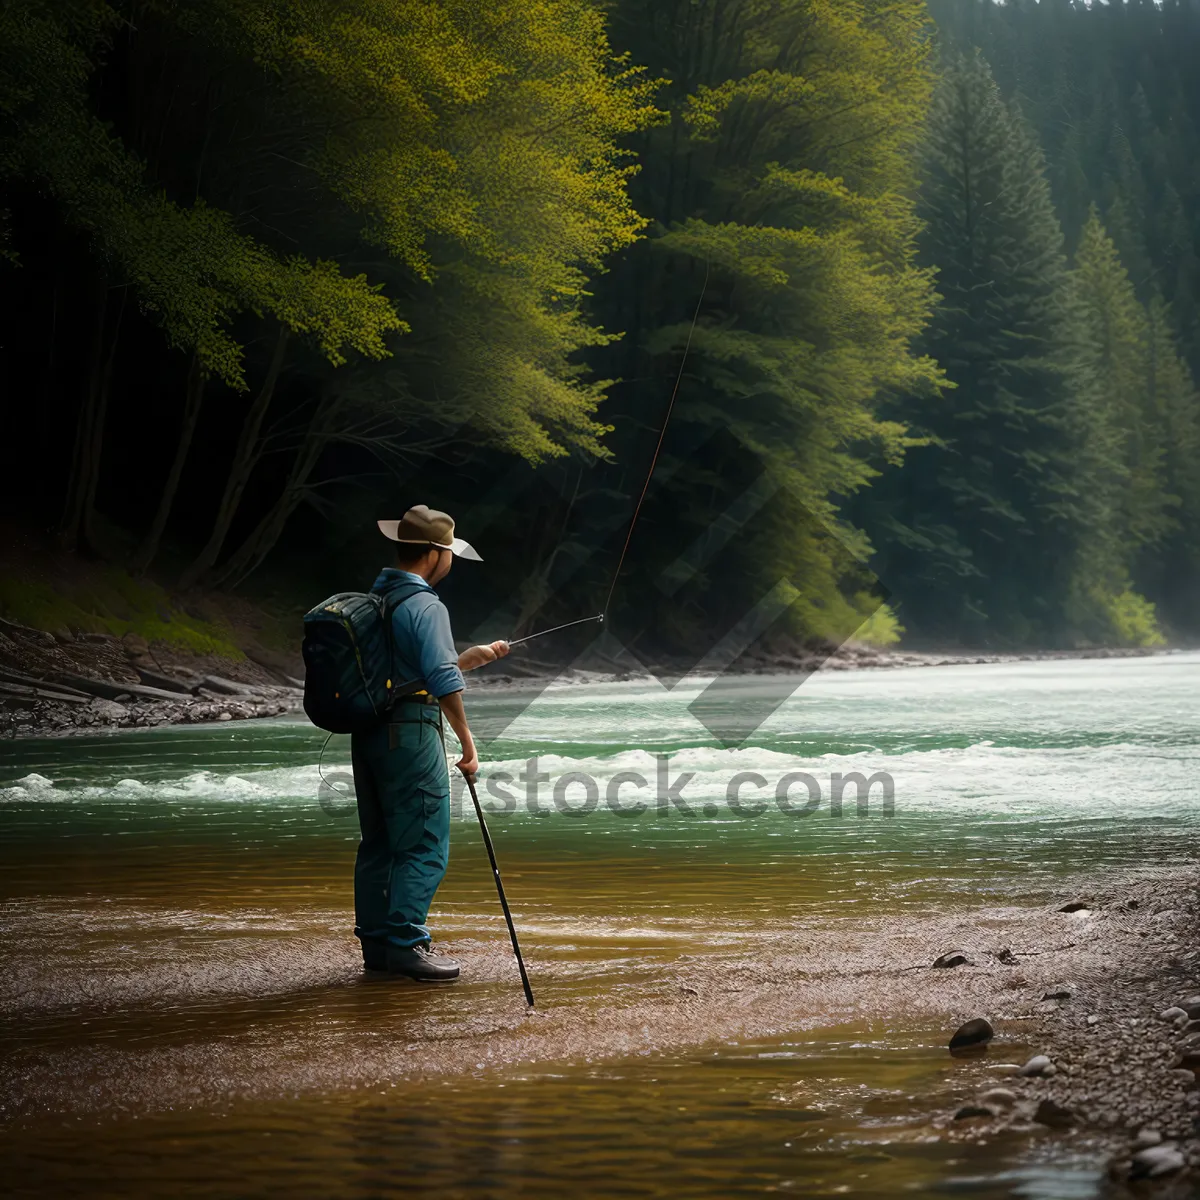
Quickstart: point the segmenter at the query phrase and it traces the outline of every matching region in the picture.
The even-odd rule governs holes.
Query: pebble
[[[1087,1018],[1087,1025],[1094,1026],[1100,1023],[1102,1019],[1098,1014],[1090,1014]]]
[[[1022,1070],[1021,1065],[1016,1063],[998,1063],[991,1066],[991,1070],[998,1074],[1005,1076],[1015,1076],[1020,1074]]]
[[[1186,1164],[1184,1157],[1175,1147],[1173,1143],[1163,1143],[1139,1151],[1133,1156],[1131,1174],[1132,1178],[1155,1178],[1182,1169]]]
[[[1003,1107],[1010,1107],[1016,1103],[1016,1094],[1006,1088],[996,1087],[986,1090],[979,1098],[981,1104]]]
[[[1074,1113],[1050,1099],[1043,1099],[1039,1104],[1033,1118],[1035,1122],[1052,1127],[1059,1128],[1065,1127],[1074,1123],[1075,1117]]]
[[[975,962],[971,956],[962,951],[951,951],[940,956],[931,964],[933,968],[951,968],[963,965],[974,966]]]
[[[1186,1020],[1188,1015],[1185,1009],[1178,1006],[1172,1006],[1159,1014],[1161,1019],[1165,1021],[1175,1021],[1181,1018]]]
[[[1135,1149],[1142,1149],[1159,1144],[1163,1141],[1161,1133],[1157,1129],[1149,1127],[1145,1127],[1140,1130],[1136,1136],[1134,1144]]]
[[[1041,1054],[1032,1057],[1018,1070],[1019,1075],[1024,1077],[1045,1076],[1054,1074],[1054,1064],[1047,1055]]]
[[[992,1117],[996,1115],[992,1109],[979,1105],[965,1105],[958,1110],[954,1116],[955,1121],[959,1120],[980,1117]]]
[[[1063,988],[1058,989],[1046,992],[1042,997],[1043,1001],[1053,1001],[1068,1000],[1072,999],[1072,993],[1069,989]]]

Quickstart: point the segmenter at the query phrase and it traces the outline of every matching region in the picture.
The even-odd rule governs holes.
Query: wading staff
[[[493,846],[476,791],[474,780],[463,771],[464,779],[470,792],[493,873],[500,901],[518,966],[526,1000],[530,1008],[534,1007],[534,998],[522,956],[510,911],[506,898]]]

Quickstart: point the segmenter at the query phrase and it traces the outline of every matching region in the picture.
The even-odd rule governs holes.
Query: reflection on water
[[[926,1193],[1062,1198],[1094,1196],[1100,1173],[1089,1163],[1045,1165],[1031,1161],[1029,1134],[986,1145],[943,1137],[929,1123],[931,1112],[987,1077],[985,1067],[948,1060],[942,1048],[915,1032],[883,1039],[844,1029],[815,1040],[730,1045],[673,1060],[654,1057],[550,1073],[456,1080],[428,1086],[394,1085],[249,1109],[233,1106],[217,1113],[157,1116],[87,1132],[58,1130],[8,1148],[16,1176],[45,1191],[119,1190],[144,1195],[313,1195],[562,1196],[572,1189],[589,1197],[727,1197],[765,1193],[883,1197]]]
[[[914,1024],[791,1034],[770,1042],[588,1065],[587,1015],[732,950],[770,946],[799,929],[863,934],[881,914],[921,917],[977,906],[1041,906],[1068,889],[1075,872],[1193,859],[1200,655],[1167,658],[955,668],[814,678],[741,750],[718,750],[686,711],[687,699],[641,683],[550,690],[493,744],[491,769],[516,773],[533,754],[548,773],[585,769],[601,783],[627,769],[655,779],[655,752],[670,754],[672,777],[688,772],[692,812],[533,816],[522,809],[491,824],[541,1009],[583,1022],[568,1062],[530,1075],[467,1061],[463,1072],[417,1085],[388,1064],[436,1062],[487,1030],[523,1021],[489,871],[470,813],[455,825],[450,873],[436,903],[434,932],[460,949],[469,969],[462,985],[432,992],[362,978],[349,934],[355,823],[318,805],[316,764],[324,736],[294,720],[5,745],[0,760],[0,922],[7,966],[0,983],[5,1176],[31,1191],[238,1194],[343,1194],[728,1196],[766,1191],[871,1196],[935,1190],[986,1196],[1094,1196],[1094,1165],[1041,1163],[1037,1132],[985,1146],[946,1138],[928,1120],[974,1087],[981,1067],[947,1060],[943,1032]],[[727,782],[741,770],[775,777],[799,768],[828,781],[831,771],[889,771],[896,783],[895,817],[818,814],[737,819],[724,802]],[[345,747],[333,744],[325,763],[345,762]],[[508,702],[477,695],[479,708]]]

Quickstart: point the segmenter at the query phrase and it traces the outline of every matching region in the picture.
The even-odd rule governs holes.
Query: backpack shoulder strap
[[[415,595],[425,592],[436,593],[427,583],[412,580],[405,581],[391,590],[387,598],[382,600],[381,609],[385,624],[389,658],[389,679],[394,679],[395,643],[392,625],[392,619],[397,609]],[[390,699],[392,704],[407,695],[411,695],[426,688],[426,681],[419,677],[414,679],[398,683],[391,690]]]
[[[426,583],[413,580],[403,582],[391,590],[387,597],[382,600],[382,610],[386,616],[390,617],[398,607],[414,596],[423,592],[437,593]]]

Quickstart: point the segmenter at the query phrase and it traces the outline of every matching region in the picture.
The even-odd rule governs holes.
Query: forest
[[[505,619],[488,637],[599,611],[661,436],[661,454],[613,606],[620,636],[664,647],[708,646],[766,594],[781,596],[770,636],[781,646],[851,636],[952,647],[1073,648],[1187,643],[1200,629],[1200,1],[1084,3],[1061,0],[641,0],[9,0],[0,11],[0,384],[4,398],[2,516],[8,528],[180,594],[284,595],[297,615],[330,591],[364,588],[387,553],[373,523],[420,501],[450,511],[485,559],[480,576],[451,578],[461,629]]]

